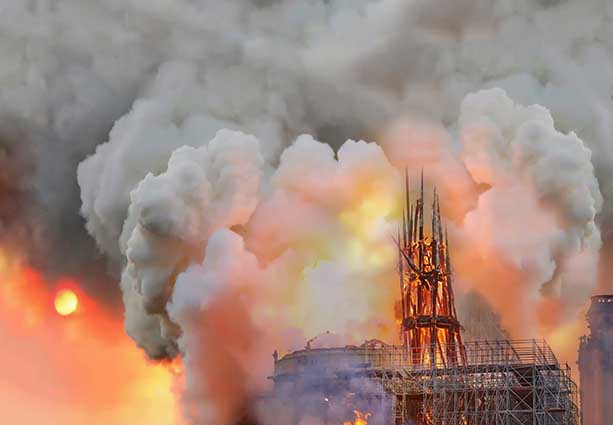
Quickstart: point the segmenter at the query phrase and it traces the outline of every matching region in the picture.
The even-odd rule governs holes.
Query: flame
[[[71,290],[67,289],[62,289],[56,294],[54,303],[56,311],[62,316],[68,316],[76,312],[78,307],[78,298],[76,294]]]
[[[354,422],[349,421],[345,421],[343,425],[368,425],[368,418],[373,414],[369,413],[364,413],[358,410],[354,410],[353,412],[355,416],[355,418]]]
[[[341,212],[339,216],[340,221],[348,233],[349,237],[346,248],[350,262],[350,266],[357,267],[365,267],[369,269],[375,269],[383,267],[392,262],[395,257],[395,251],[389,243],[389,233],[388,220],[394,209],[394,192],[381,193],[365,193],[360,202]]]
[[[394,234],[398,211],[396,187],[391,182],[392,178],[383,176],[386,182],[372,189],[368,184],[351,186],[351,200],[341,209],[335,212],[334,225],[330,232],[315,232],[313,236],[293,246],[291,252],[299,252],[306,260],[290,280],[296,280],[286,293],[279,293],[279,297],[286,297],[288,305],[294,305],[287,313],[292,327],[300,329],[307,335],[317,335],[327,331],[337,334],[346,342],[356,343],[372,338],[390,340],[397,337],[397,329],[393,324],[393,316],[387,312],[392,311],[396,296],[396,286],[389,285],[382,289],[390,281],[396,282],[395,268],[396,252],[390,236]],[[328,297],[329,301],[345,293],[348,307],[340,311],[330,303],[323,306],[320,300],[324,287],[319,284],[323,280],[319,277],[328,275],[335,280],[335,293]],[[340,274],[327,274],[328,271],[342,270]],[[279,313],[271,310],[271,315]]]
[[[49,282],[36,270],[15,259],[10,258],[0,249],[0,339],[10,342],[0,350],[0,391],[3,403],[2,423],[25,425],[48,423],[67,425],[116,425],[130,423],[149,423],[159,425],[179,425],[183,423],[173,392],[180,380],[180,364],[174,363],[169,365],[148,363],[141,352],[125,333],[120,315],[99,304],[80,289],[78,282],[71,279]],[[60,314],[74,308],[79,312],[66,321]],[[52,291],[53,286],[61,288],[58,292]]]

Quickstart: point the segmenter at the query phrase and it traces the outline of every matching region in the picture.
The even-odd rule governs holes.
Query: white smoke
[[[183,353],[183,364],[185,368],[185,391],[183,395],[186,417],[194,423],[232,423],[244,401],[244,396],[249,388],[249,381],[266,362],[255,362],[260,336],[266,330],[256,328],[253,323],[255,311],[250,309],[262,278],[257,259],[254,255],[245,250],[241,237],[228,230],[220,230],[211,237],[203,264],[192,266],[178,278],[171,302],[168,306],[169,317],[182,329],[178,341],[179,347]]]
[[[151,332],[145,332],[146,338],[141,338],[139,328],[150,329],[151,315],[157,314],[164,315],[174,280],[190,263],[201,257],[208,238],[216,229],[245,225],[256,206],[263,164],[258,147],[258,141],[253,137],[223,130],[209,144],[196,148],[184,146],[173,152],[165,172],[157,176],[148,174],[130,194],[131,203],[127,220],[123,228],[122,250],[127,261],[126,272],[123,277],[125,297],[140,297],[143,308],[138,315],[132,315],[128,310],[126,324],[129,334],[144,347],[151,356],[157,357],[175,343],[165,340],[159,331],[162,341],[158,344],[151,344]]]
[[[593,290],[597,271],[598,251],[601,245],[600,233],[595,223],[595,217],[603,204],[591,161],[591,153],[574,133],[563,134],[556,131],[550,112],[539,106],[524,107],[515,104],[499,89],[468,96],[462,104],[459,121],[463,148],[462,159],[474,182],[491,188],[480,195],[476,208],[465,215],[463,224],[464,242],[475,248],[468,256],[471,260],[462,261],[465,250],[458,250],[461,268],[473,264],[481,264],[481,270],[465,270],[491,299],[499,311],[508,311],[509,301],[513,310],[522,311],[522,315],[505,314],[511,329],[524,329],[523,333],[528,334],[536,320],[540,292],[561,299],[560,311],[554,312],[546,311],[553,323],[573,316]],[[508,280],[526,289],[519,291],[514,287],[504,288],[504,267],[519,273],[519,279]],[[492,286],[493,270],[498,270],[499,282]],[[521,299],[511,300],[509,294],[520,294]]]

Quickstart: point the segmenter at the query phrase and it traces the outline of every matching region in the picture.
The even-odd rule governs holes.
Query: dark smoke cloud
[[[48,125],[39,127],[20,116],[3,116],[0,122],[0,166],[2,170],[0,178],[0,241],[7,254],[20,257],[31,266],[43,271],[51,282],[59,278],[68,276],[76,278],[91,294],[104,301],[114,303],[118,300],[116,288],[110,273],[106,262],[85,230],[85,222],[79,213],[80,203],[79,188],[76,179],[76,170],[79,162],[92,153],[96,145],[105,141],[112,124],[125,110],[128,102],[120,97],[114,99],[109,95],[106,100],[94,94],[90,100],[92,104],[84,110],[78,105],[72,105],[79,110],[72,113],[49,109],[47,115]]]

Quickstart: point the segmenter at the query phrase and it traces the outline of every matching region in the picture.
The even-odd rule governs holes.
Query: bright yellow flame
[[[351,237],[348,242],[347,251],[352,265],[357,265],[371,269],[380,267],[394,260],[395,250],[389,245],[389,235],[381,236],[381,232],[387,222],[386,219],[391,213],[393,206],[392,198],[378,194],[367,196],[358,204],[340,213],[339,217],[340,221],[350,233]]]
[[[74,313],[78,307],[78,299],[76,295],[72,290],[64,289],[59,291],[56,295],[54,303],[56,311],[63,316],[67,316]]]
[[[372,197],[365,199],[358,205],[352,207],[342,212],[339,217],[341,222],[350,229],[355,234],[365,238],[370,237],[384,219],[391,211],[393,204],[387,199],[381,196],[377,197]]]

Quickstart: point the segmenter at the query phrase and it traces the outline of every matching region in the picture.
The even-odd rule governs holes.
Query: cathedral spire
[[[457,319],[452,286],[450,257],[449,253],[447,231],[443,234],[439,196],[435,188],[432,199],[430,235],[424,233],[424,178],[421,172],[419,196],[414,205],[410,203],[408,173],[405,171],[405,204],[403,214],[403,239],[398,234],[399,250],[399,263],[402,312],[401,330],[403,343],[412,363],[437,367],[443,365],[455,365],[464,363],[464,351],[460,332],[461,326]]]

